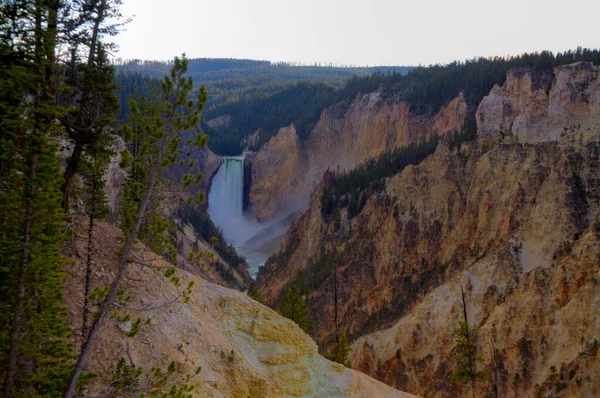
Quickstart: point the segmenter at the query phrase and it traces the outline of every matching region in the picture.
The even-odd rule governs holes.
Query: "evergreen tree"
[[[106,141],[105,145],[99,145],[92,149],[92,151],[83,157],[81,167],[80,173],[83,178],[83,188],[80,195],[83,201],[85,209],[85,214],[89,217],[88,236],[88,241],[86,257],[86,269],[84,285],[84,302],[82,311],[82,325],[79,337],[83,340],[87,333],[89,314],[89,300],[91,292],[91,281],[93,262],[94,236],[94,228],[97,221],[104,218],[108,215],[109,211],[105,195],[107,166],[113,151],[107,150],[112,142],[110,135],[105,135]]]
[[[256,284],[252,284],[249,289],[248,294],[249,297],[258,302],[264,305],[265,303],[264,297]]]
[[[305,302],[299,294],[298,288],[294,285],[289,288],[284,296],[280,311],[281,315],[293,321],[307,333],[309,332],[310,326],[308,316],[309,316],[309,312]]]
[[[63,240],[62,213],[60,205],[60,193],[56,188],[60,183],[59,165],[56,157],[57,145],[50,142],[49,136],[63,133],[54,121],[65,112],[55,101],[58,92],[55,76],[55,54],[58,30],[57,23],[60,5],[58,1],[31,2],[16,1],[1,3],[0,8],[0,55],[3,59],[0,81],[0,126],[2,130],[0,136],[0,314],[0,374],[3,384],[4,396],[45,397],[59,396],[72,366],[72,348],[67,341],[69,329],[64,323],[65,309],[61,306],[64,274],[60,246]]]
[[[455,354],[457,361],[457,367],[452,374],[453,381],[457,383],[470,383],[472,391],[473,398],[475,398],[476,390],[476,382],[486,380],[488,376],[487,372],[477,370],[477,363],[481,358],[477,351],[476,341],[478,332],[477,328],[470,327],[468,320],[464,292],[461,285],[462,302],[463,308],[463,319],[454,331],[455,341]]]
[[[326,355],[327,358],[333,361],[340,363],[349,368],[351,367],[350,363],[348,359],[349,352],[351,351],[346,333],[343,331],[337,336],[337,340],[331,355]]]
[[[118,264],[116,277],[108,287],[96,317],[87,335],[64,396],[70,398],[74,395],[78,382],[86,364],[91,348],[98,337],[105,318],[109,311],[122,294],[122,282],[134,254],[135,243],[151,210],[151,201],[156,197],[158,188],[162,186],[162,178],[165,168],[176,162],[181,141],[181,133],[198,125],[200,115],[206,103],[207,97],[206,91],[202,86],[195,100],[188,97],[193,88],[192,80],[184,77],[188,63],[185,57],[175,58],[170,75],[161,80],[161,87],[155,102],[141,108],[134,102],[131,106],[133,117],[140,127],[137,131],[129,126],[124,127],[123,135],[137,143],[134,158],[128,150],[122,152],[122,166],[130,166],[130,175],[135,174],[135,178],[130,179],[126,191],[134,192],[134,198],[128,199],[125,206],[121,225],[126,238]],[[208,140],[206,134],[198,133],[195,140],[187,143],[203,148]],[[195,176],[185,175],[182,184],[183,189],[200,181],[201,175]],[[164,271],[164,275],[177,285],[179,280],[174,274],[174,267]],[[182,294],[184,301],[192,284]]]
[[[112,43],[105,43],[103,38],[117,35],[120,27],[129,21],[121,22],[122,16],[120,12],[121,0],[88,0],[71,4],[72,9],[65,4],[63,8],[66,14],[73,13],[76,18],[75,29],[66,21],[64,26],[72,31],[66,44],[71,48],[70,57],[66,62],[67,66],[64,71],[66,88],[59,98],[60,103],[70,109],[60,119],[65,129],[67,137],[73,146],[64,174],[64,181],[61,187],[63,195],[63,209],[69,211],[69,201],[73,180],[79,168],[80,162],[86,151],[94,152],[105,143],[105,136],[109,133],[107,128],[111,123],[118,109],[117,97],[114,93],[116,87],[114,83],[114,68],[108,60],[107,50],[113,47]],[[81,59],[82,47],[87,58],[83,63]]]

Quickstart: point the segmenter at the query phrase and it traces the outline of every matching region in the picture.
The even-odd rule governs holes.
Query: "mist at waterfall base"
[[[266,226],[258,222],[252,213],[243,211],[243,205],[244,155],[236,157],[222,157],[221,165],[213,178],[208,197],[208,214],[215,225],[220,228],[226,241],[234,246],[240,255],[244,256],[249,266],[250,275],[255,278],[259,267],[266,262],[268,255],[254,250],[244,244]]]

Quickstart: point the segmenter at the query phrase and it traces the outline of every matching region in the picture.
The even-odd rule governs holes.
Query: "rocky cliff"
[[[176,271],[183,287],[191,281],[195,283],[188,302],[178,298],[180,289],[155,270],[146,266],[131,264],[124,283],[130,298],[128,306],[139,310],[118,310],[119,314],[106,320],[100,338],[95,344],[87,367],[98,374],[89,387],[86,395],[95,396],[111,393],[106,388],[121,357],[128,364],[148,370],[154,365],[164,369],[173,360],[178,365],[176,374],[168,380],[168,384],[182,382],[200,366],[199,374],[191,377],[189,383],[195,387],[193,397],[388,397],[409,398],[413,395],[400,392],[363,374],[327,360],[318,354],[316,344],[297,325],[239,292],[215,285],[182,270]],[[82,306],[87,244],[87,220],[80,218],[75,221],[73,242],[65,245],[65,254],[74,261],[68,268],[65,299],[75,337],[80,335]],[[92,280],[93,287],[107,284],[116,272],[117,254],[120,247],[120,230],[101,222],[96,229],[94,241]],[[138,246],[136,257],[142,257],[147,264],[164,267],[170,265]],[[135,337],[125,337],[124,333],[131,330],[133,321],[138,315],[148,320]],[[118,319],[126,314],[131,315],[131,322]],[[144,386],[144,376],[140,388]]]
[[[395,387],[413,393],[461,396],[467,392],[449,378],[455,366],[453,332],[462,318],[460,287],[465,289],[469,323],[481,328],[478,343],[482,369],[492,372],[490,342],[495,345],[500,396],[533,396],[535,391],[570,396],[594,397],[600,394],[600,253],[600,133],[597,102],[597,68],[584,63],[556,69],[551,77],[536,76],[534,71],[511,71],[503,87],[495,87],[477,109],[480,141],[450,151],[444,144],[429,159],[386,180],[385,187],[370,197],[360,215],[350,219],[344,208],[338,225],[321,214],[320,185],[312,195],[309,209],[289,230],[281,250],[269,260],[259,279],[260,288],[271,302],[276,302],[290,282],[303,286],[313,319],[311,334],[325,352],[333,348],[335,326],[347,332],[352,342],[351,365]],[[549,99],[534,106],[531,101],[546,95]],[[491,391],[490,385],[482,382],[478,392]]]
[[[435,134],[443,135],[449,132],[459,131],[463,128],[467,114],[467,105],[462,96],[456,98],[431,118],[412,114],[409,106],[405,103],[384,99],[378,91],[370,94],[358,95],[351,104],[342,103],[326,109],[306,141],[299,140],[293,125],[283,128],[257,153],[252,165],[252,176],[250,192],[250,201],[258,218],[262,220],[270,218],[291,203],[306,202],[315,185],[319,182],[326,170],[347,170],[386,151],[428,138]]]
[[[502,87],[496,85],[487,97],[483,99],[477,111],[477,122],[480,134],[504,138],[509,137],[520,142],[541,142],[551,140],[566,140],[581,132],[592,132],[600,129],[600,67],[581,62],[555,68],[554,74],[544,73],[528,68],[517,68],[509,71],[506,82]]]

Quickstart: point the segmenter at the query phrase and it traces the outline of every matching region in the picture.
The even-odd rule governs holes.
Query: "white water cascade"
[[[245,155],[233,157],[221,157],[221,165],[213,178],[208,197],[208,214],[215,225],[220,228],[226,241],[234,246],[239,253],[245,257],[250,267],[249,272],[254,279],[259,267],[266,261],[267,255],[253,250],[244,246],[245,242],[264,227],[255,218],[251,213],[246,213],[243,209],[244,163]]]

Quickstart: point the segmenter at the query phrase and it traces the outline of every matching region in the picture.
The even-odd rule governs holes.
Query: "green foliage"
[[[308,316],[309,316],[309,312],[305,302],[299,294],[298,288],[295,286],[291,286],[286,292],[283,299],[280,310],[281,315],[293,321],[307,333],[309,332],[310,326]]]
[[[123,129],[123,137],[129,139],[128,146],[130,155],[123,158],[130,160],[129,174],[122,207],[123,212],[121,226],[124,231],[129,232],[135,223],[133,216],[137,213],[143,197],[149,186],[153,184],[151,200],[146,210],[147,214],[139,232],[140,239],[156,253],[175,261],[175,249],[167,232],[173,228],[170,221],[165,216],[165,210],[162,206],[168,199],[170,193],[162,179],[156,179],[150,171],[158,167],[162,169],[174,164],[178,157],[181,136],[176,132],[165,136],[167,128],[179,132],[185,131],[197,125],[199,116],[206,102],[206,89],[200,90],[196,101],[189,101],[188,96],[192,89],[192,81],[182,76],[187,66],[187,60],[176,58],[172,74],[161,81],[160,92],[156,85],[152,87],[149,99],[144,96],[131,102],[131,112],[128,125],[134,127]],[[181,189],[186,189],[201,179],[186,173]],[[206,142],[204,133],[197,133],[198,138],[195,142],[202,147]],[[166,125],[162,115],[171,116],[173,125]]]
[[[302,82],[278,91],[268,92],[262,95],[250,95],[240,99],[235,99],[233,103],[221,105],[217,102],[207,115],[208,119],[227,114],[232,116],[230,125],[220,128],[211,134],[215,138],[210,145],[214,152],[225,154],[236,154],[241,151],[240,140],[260,127],[262,131],[259,146],[268,141],[281,127],[294,123],[301,138],[307,138],[325,108],[338,103],[349,104],[360,93],[368,93],[380,90],[384,98],[407,102],[415,114],[433,114],[456,97],[462,92],[469,105],[476,106],[495,84],[504,84],[508,69],[512,67],[525,67],[536,71],[540,76],[552,75],[552,67],[579,61],[588,61],[600,64],[600,50],[579,48],[574,51],[555,54],[548,51],[537,53],[527,53],[509,59],[500,57],[490,58],[480,58],[441,65],[394,70],[379,70],[368,76],[355,75],[349,78],[340,90],[326,89],[326,85]],[[339,88],[339,83],[328,81]],[[270,113],[271,108],[279,111]]]
[[[234,275],[232,270],[224,265],[219,261],[215,261],[215,269],[219,275],[223,278],[223,280],[231,284],[235,283],[236,279]]]
[[[242,152],[241,140],[249,134],[260,128],[262,132],[258,146],[262,145],[278,132],[279,128],[294,123],[301,137],[306,137],[319,118],[324,108],[335,103],[340,97],[335,94],[335,88],[343,87],[345,81],[352,76],[365,75],[375,72],[389,73],[394,72],[406,73],[411,67],[390,67],[356,68],[321,66],[299,66],[281,63],[275,64],[263,61],[217,59],[190,59],[190,75],[195,82],[200,82],[206,86],[210,94],[205,120],[209,120],[223,115],[233,115],[230,124],[214,130],[204,123],[201,128],[211,136],[210,147],[212,151],[221,155],[236,155]],[[168,70],[168,64],[159,62],[142,62],[135,60],[118,66],[117,84],[122,87],[118,93],[122,101],[132,97],[134,93],[148,92],[153,83],[153,78],[161,76]],[[122,107],[120,118],[124,118],[129,111],[126,107]]]
[[[367,77],[358,77],[350,80],[346,86],[356,85],[361,87],[361,92],[372,92],[383,86],[383,96],[407,102],[411,107],[411,111],[417,114],[433,114],[456,97],[462,91],[465,98],[470,104],[477,105],[484,96],[488,94],[494,85],[504,83],[508,69],[512,67],[524,67],[529,68],[541,74],[552,73],[552,67],[580,61],[587,61],[600,64],[600,50],[578,48],[574,51],[554,54],[549,51],[526,53],[509,58],[500,57],[488,58],[479,57],[461,62],[456,61],[445,65],[434,65],[414,68],[405,75],[399,74],[386,75],[377,73]]]
[[[600,62],[599,50],[578,48],[574,51],[555,54],[547,51],[520,55],[509,59],[500,57],[490,58],[477,58],[461,62],[413,68],[402,67],[382,68],[338,68],[298,66],[245,60],[201,59],[189,61],[198,69],[191,73],[194,80],[206,84],[211,94],[205,118],[209,120],[224,115],[231,115],[230,123],[214,129],[203,123],[201,128],[211,135],[210,149],[219,154],[226,155],[237,155],[242,151],[241,139],[261,128],[259,147],[268,141],[282,127],[294,123],[300,138],[307,138],[325,108],[339,103],[350,104],[359,93],[368,93],[380,90],[384,98],[408,102],[411,107],[411,111],[418,114],[433,114],[462,92],[469,104],[476,106],[495,84],[502,84],[505,80],[508,69],[512,67],[528,67],[543,75],[552,73],[552,67],[579,61]],[[123,96],[133,91],[136,84],[139,91],[148,90],[152,83],[151,77],[138,75],[159,76],[168,69],[168,64],[157,62],[142,62],[134,60],[119,67],[121,73],[116,80],[125,87]]]
[[[178,157],[182,133],[197,125],[207,99],[206,89],[200,88],[196,99],[187,98],[193,87],[191,79],[183,77],[187,69],[187,60],[184,55],[181,59],[176,57],[170,75],[160,81],[160,87],[153,90],[152,98],[131,102],[130,127],[123,129],[123,137],[132,140],[127,144],[131,155],[128,180],[125,185],[122,209],[121,226],[125,236],[116,278],[112,281],[84,344],[80,357],[70,379],[65,396],[72,396],[88,356],[90,348],[97,339],[101,324],[112,306],[116,306],[126,311],[143,311],[149,308],[129,308],[131,298],[126,292],[126,287],[121,284],[130,264],[157,269],[166,268],[163,275],[176,287],[181,287],[181,280],[173,267],[161,267],[136,256],[135,250],[136,240],[140,239],[157,253],[175,260],[175,251],[166,232],[169,226],[164,216],[166,209],[160,207],[172,193],[164,190],[163,176],[166,168],[175,163]],[[172,385],[167,393],[160,393],[160,396],[185,397],[190,390],[187,384]],[[193,281],[179,295],[167,302],[153,308],[165,307],[178,300],[188,303]],[[179,371],[173,363],[165,374],[158,368],[153,368],[150,373],[154,379],[166,377]],[[132,338],[138,333],[142,324],[141,318],[137,318],[126,335]],[[130,321],[129,313],[121,315],[117,312],[111,316],[118,321]],[[199,146],[205,145],[207,139],[198,139]],[[154,388],[148,396],[159,396]]]
[[[193,397],[194,388],[190,383],[191,378],[195,376],[201,372],[201,367],[196,368],[195,373],[184,375],[181,371],[180,366],[175,362],[170,362],[165,369],[154,367],[147,371],[142,368],[128,364],[123,357],[118,361],[113,373],[108,382],[107,390],[109,397],[138,397],[159,398],[184,398]]]
[[[435,152],[440,138],[434,136],[431,140],[391,150],[354,168],[347,172],[333,174],[321,195],[321,213],[328,220],[333,220],[335,229],[339,229],[339,209],[346,208],[350,219],[361,213],[369,197],[373,194],[382,190],[385,186],[385,179],[401,172],[406,166],[417,164]],[[459,149],[463,143],[476,139],[476,125],[474,120],[470,120],[462,131],[444,138],[451,149]]]
[[[318,119],[323,108],[320,104],[320,99],[333,97],[334,87],[320,83],[301,82],[270,96],[255,98],[250,101],[237,102],[219,107],[209,116],[214,117],[222,115],[235,115],[226,126],[221,127],[216,131],[212,131],[209,126],[203,125],[204,130],[210,132],[211,138],[210,148],[219,154],[230,155],[239,154],[243,148],[240,145],[241,139],[261,128],[260,140],[254,150],[261,146],[277,133],[281,127],[294,123],[300,136],[307,136],[310,129]]]
[[[56,155],[56,145],[51,145],[44,136],[28,134],[20,137],[3,136],[0,140],[0,163],[11,166],[2,174],[0,184],[0,260],[0,310],[3,315],[0,330],[0,374],[5,374],[11,338],[11,329],[17,303],[19,281],[22,271],[24,284],[22,326],[19,338],[17,378],[13,395],[18,396],[58,396],[62,390],[65,378],[71,370],[72,360],[72,347],[68,342],[70,330],[64,322],[66,311],[62,305],[64,272],[62,267],[65,261],[60,254],[60,246],[63,240],[62,224],[61,195],[57,188],[60,184],[60,177]],[[31,220],[31,233],[29,242],[24,242],[26,218]],[[26,265],[22,263],[24,250],[29,251]],[[37,158],[34,176],[31,171],[33,157]],[[31,214],[27,214],[27,206],[31,205]]]
[[[324,216],[332,216],[339,207],[348,207],[349,217],[351,218],[361,212],[369,196],[385,187],[385,178],[390,177],[400,172],[408,165],[417,164],[435,152],[439,138],[435,137],[432,140],[392,150],[347,172],[334,174],[328,185],[323,191],[321,197],[321,211]]]
[[[22,19],[31,16],[32,6],[15,16],[13,7],[22,7],[24,4],[10,4],[3,2],[0,6],[0,112],[0,383],[5,389],[3,395],[18,397],[56,397],[60,395],[73,364],[73,348],[69,341],[70,328],[65,324],[66,310],[62,305],[65,260],[60,254],[60,248],[65,236],[63,231],[60,188],[61,181],[56,144],[49,137],[64,131],[53,122],[66,111],[52,101],[54,90],[50,85],[52,77],[47,68],[51,63],[55,33],[38,28],[38,43],[29,36],[33,27],[21,25]],[[38,23],[45,23],[50,14],[48,4],[37,4]]]
[[[350,361],[348,359],[349,352],[351,351],[345,331],[342,331],[339,335],[332,351],[331,355],[325,355],[326,358],[339,363],[349,368],[351,367]]]
[[[297,65],[289,63],[236,59],[218,59],[203,58],[189,60],[189,73],[193,80],[205,84],[210,93],[210,97],[208,111],[223,105],[271,95],[283,89],[296,82],[310,81],[327,83],[341,88],[345,80],[353,76],[367,75],[374,72],[390,73],[395,72],[406,73],[412,67],[351,67],[347,66],[335,67],[331,65]],[[118,66],[119,73],[160,77],[166,73],[170,67],[169,62],[131,60]]]
[[[75,188],[75,196],[82,199],[84,206],[86,215],[91,218],[98,219],[105,219],[109,214],[108,201],[105,196],[107,168],[110,156],[114,154],[110,151],[111,137],[107,135],[103,137],[105,144],[91,150],[83,156],[80,166],[79,172],[83,180],[82,188]]]
[[[452,374],[452,380],[456,383],[473,383],[473,387],[476,382],[487,380],[489,377],[488,373],[477,369],[477,363],[481,358],[478,353],[475,342],[477,338],[478,329],[470,327],[467,321],[461,321],[458,327],[454,330],[455,342],[455,356],[457,363],[457,367]]]
[[[143,370],[142,368],[134,368],[127,363],[123,357],[118,361],[114,372],[109,381],[109,385],[113,391],[112,396],[117,396],[128,391],[138,389]]]
[[[295,274],[290,283],[291,285],[296,287],[300,295],[305,295],[320,288],[327,279],[331,277],[334,273],[335,262],[339,260],[334,253],[327,251],[324,246],[322,246],[317,259],[310,258],[309,263],[306,269],[301,269]]]
[[[261,292],[256,284],[252,284],[249,289],[248,294],[249,297],[258,302],[264,305],[266,303],[263,296]]]

